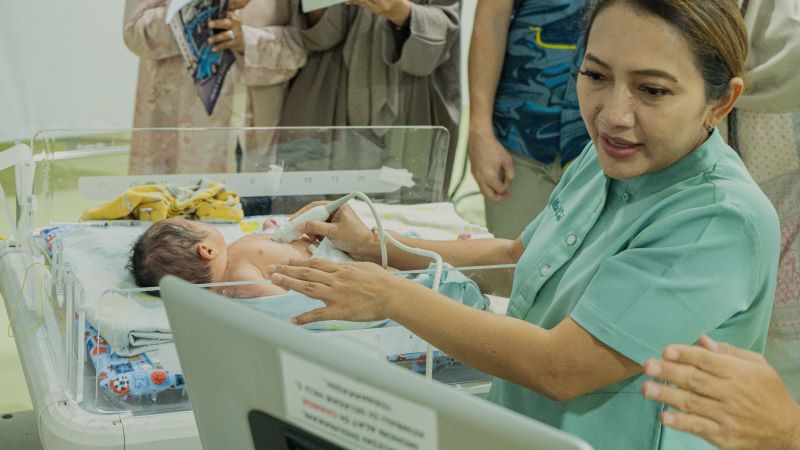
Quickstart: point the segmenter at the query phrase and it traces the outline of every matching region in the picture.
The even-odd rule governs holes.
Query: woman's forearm
[[[360,263],[339,264],[318,259],[300,259],[267,268],[274,284],[322,300],[326,306],[302,314],[292,319],[295,323],[302,324],[325,320],[346,320],[363,321],[391,318],[428,342],[466,364],[541,393],[555,400],[567,400],[640,373],[642,367],[602,343],[568,317],[551,329],[545,329],[520,319],[497,315],[468,307],[422,285],[387,272],[374,264]]]
[[[380,37],[384,42],[383,49],[383,58],[391,66],[396,67],[399,71],[418,77],[425,77],[432,76],[439,68],[458,57],[453,54],[453,48],[459,37],[459,24],[458,3],[451,0],[434,0],[422,4],[402,2],[410,6],[407,32],[398,32],[387,26]],[[395,21],[387,18],[396,25]]]
[[[479,265],[506,264],[516,263],[524,249],[520,241],[496,238],[490,239],[452,240],[444,241],[415,239],[401,236],[393,232],[389,232],[402,243],[409,246],[437,252],[442,257],[444,261],[456,267]],[[387,241],[387,247],[390,266],[400,269],[414,269],[427,267],[432,261],[430,258],[412,254],[398,248]],[[355,255],[359,259],[379,263],[381,258],[378,236],[376,231],[368,244],[362,247],[363,251]]]
[[[470,128],[476,132],[491,132],[492,114],[497,86],[503,66],[509,26],[513,9],[514,0],[478,0],[470,47],[468,66],[470,106],[471,119]]]
[[[465,306],[419,285],[397,279],[386,291],[390,297],[387,304],[388,316],[454,358],[474,368],[531,389],[557,401],[568,400],[637,374],[641,371],[639,365],[599,342],[569,317],[552,329],[548,330],[516,318],[489,313]]]
[[[123,32],[123,41],[130,50],[141,58],[154,59],[162,59],[180,55],[179,50],[169,26],[164,21],[166,7],[165,2],[156,1],[142,2],[131,0],[126,0]]]
[[[243,26],[245,50],[244,54],[241,58],[241,81],[248,86],[266,86],[281,83],[292,79],[296,74],[307,62],[307,53],[299,36],[299,30],[290,26],[269,26],[260,28]]]

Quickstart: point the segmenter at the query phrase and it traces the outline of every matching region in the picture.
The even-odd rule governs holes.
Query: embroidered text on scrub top
[[[556,197],[551,203],[551,207],[553,210],[555,216],[556,222],[559,222],[563,217],[565,213],[565,211],[559,199]]]

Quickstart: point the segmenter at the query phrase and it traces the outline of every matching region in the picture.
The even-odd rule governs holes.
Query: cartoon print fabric
[[[156,352],[149,352],[129,357],[120,356],[112,352],[109,344],[103,337],[98,335],[97,331],[87,323],[84,338],[85,349],[95,367],[99,384],[102,390],[111,397],[126,400],[130,397],[136,398],[160,393],[169,390],[185,389],[185,383],[183,374],[166,371],[157,358]]]

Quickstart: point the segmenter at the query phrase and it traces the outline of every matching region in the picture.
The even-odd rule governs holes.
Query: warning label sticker
[[[438,441],[436,415],[435,411],[408,401],[395,395],[385,392],[293,355],[285,352],[281,355],[286,412],[288,417],[298,424],[303,425],[310,431],[351,448],[387,450],[409,450],[436,449]]]

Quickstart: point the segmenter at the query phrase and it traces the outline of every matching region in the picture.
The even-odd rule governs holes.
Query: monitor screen
[[[248,415],[248,420],[254,448],[260,450],[344,450],[343,448],[324,439],[311,434],[294,425],[288,423],[260,410],[251,410]]]

